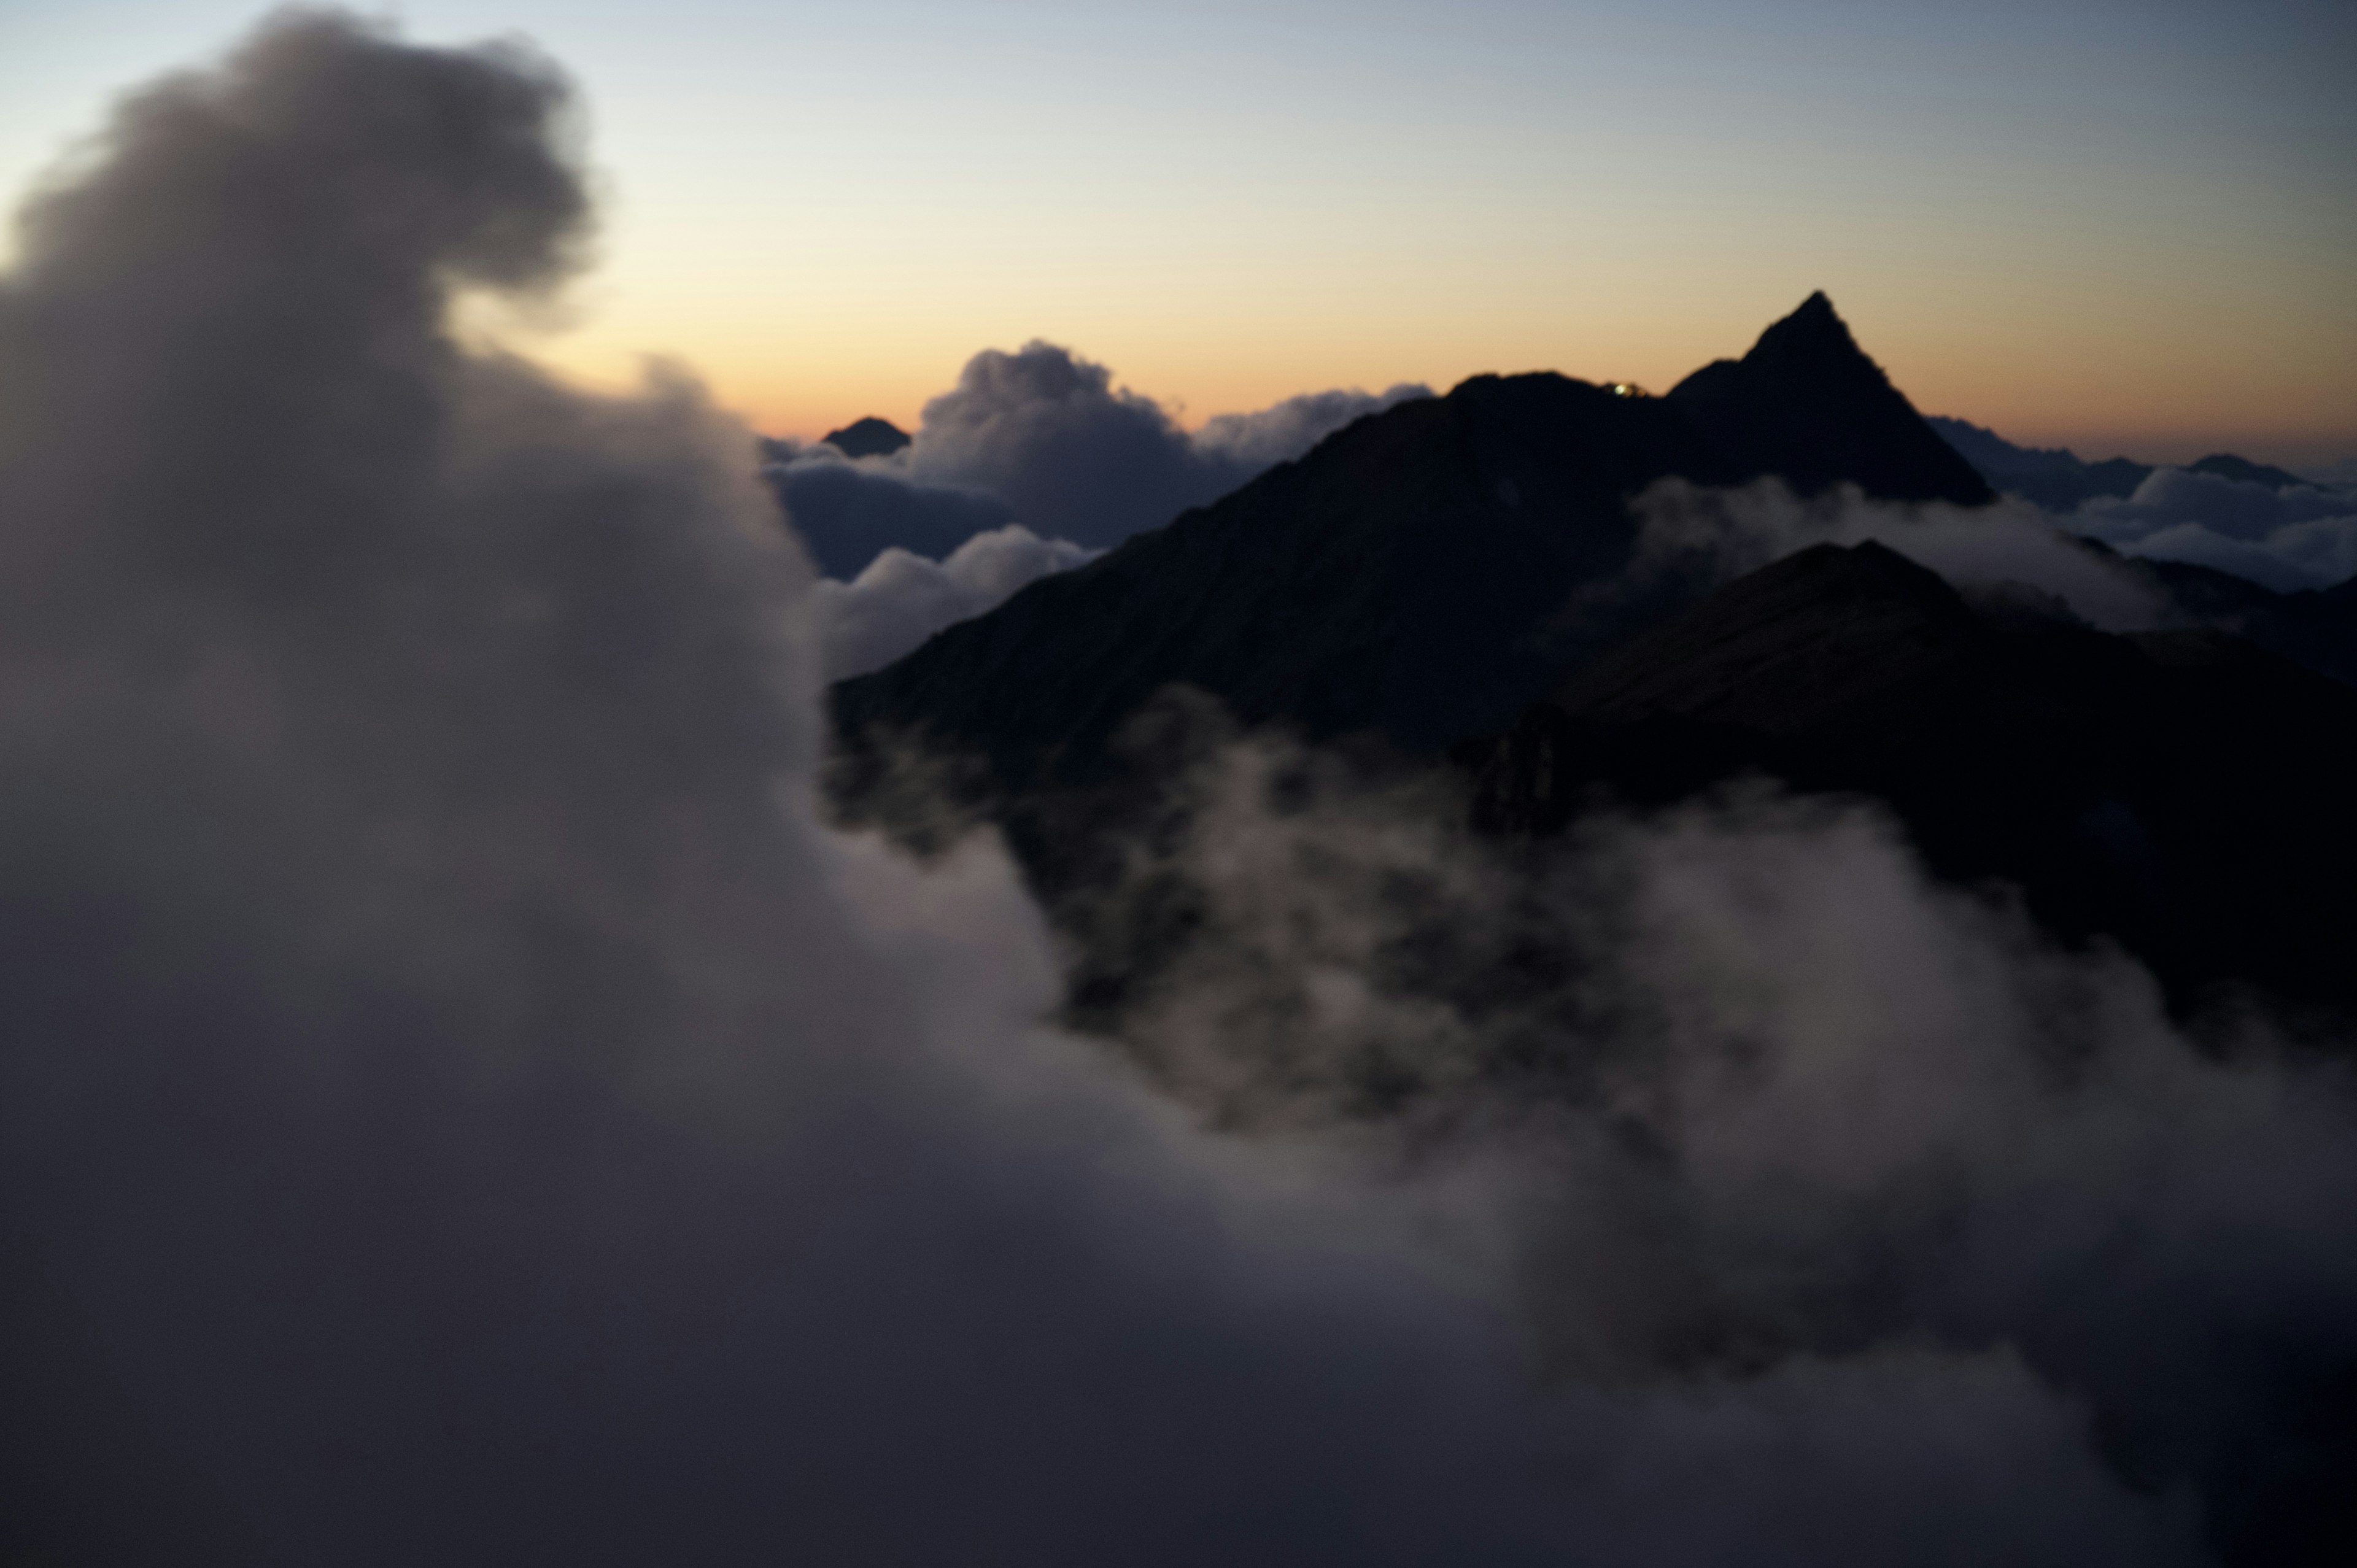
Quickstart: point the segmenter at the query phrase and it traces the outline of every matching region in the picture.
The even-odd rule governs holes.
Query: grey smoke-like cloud
[[[977,839],[926,867],[815,818],[824,601],[751,474],[752,442],[681,378],[604,400],[454,346],[443,322],[455,286],[554,287],[577,254],[586,215],[554,70],[518,49],[419,50],[359,23],[301,14],[271,22],[228,63],[133,100],[87,176],[35,207],[0,317],[0,1176],[7,1191],[0,1427],[9,1552],[97,1562],[1821,1563],[2195,1561],[2204,1528],[2250,1541],[2278,1484],[2347,1452],[2297,1399],[2349,1367],[2351,1117],[2344,1086],[2253,1039],[2231,1064],[2189,1047],[2126,964],[2050,952],[2003,912],[1932,887],[1875,818],[1757,801],[1604,831],[1534,882],[1427,812],[1346,790],[1265,791],[1265,748],[1225,746],[1196,779],[1200,827],[1164,847],[1210,888],[1212,940],[1136,1023],[1135,1069],[1047,1028],[1059,955],[1002,853]],[[1350,1102],[1370,1049],[1422,1071],[1434,1112],[1370,1122]],[[1566,1055],[1571,1090],[1524,1100],[1488,1066],[1537,1046]],[[1577,961],[1544,985],[1478,986],[1537,932]]]
[[[2014,497],[1977,509],[1878,500],[1846,485],[1809,499],[1797,497],[1780,480],[1770,478],[1733,489],[1707,489],[1676,479],[1659,481],[1632,502],[1641,528],[1627,578],[1600,589],[1605,596],[1625,595],[1674,576],[1723,583],[1813,544],[1879,542],[1938,573],[1968,596],[2022,585],[2048,597],[2092,626],[2109,631],[2146,630],[2166,624],[2173,612],[2164,591],[2132,568],[2077,543],[2047,512]]]
[[[1405,1265],[1397,1223],[1342,1181],[1302,1206],[1032,1022],[1052,1001],[1051,948],[1004,858],[979,849],[931,874],[813,822],[816,666],[808,570],[752,478],[752,442],[683,383],[601,401],[453,347],[442,322],[454,285],[549,285],[562,275],[585,219],[554,70],[522,52],[413,50],[356,23],[300,14],[269,24],[222,70],[167,81],[130,104],[89,177],[36,207],[0,306],[1,510],[10,611],[0,629],[0,1152],[6,1192],[9,1553],[120,1562],[1168,1561],[1556,1551],[1569,1521],[1520,1457],[1548,1451],[1547,1424],[1493,1316]]]
[[[1887,816],[1859,804],[1735,793],[1646,821],[1593,820],[1559,857],[1474,841],[1429,801],[1371,792],[1333,764],[1268,738],[1211,747],[1192,780],[1189,831],[1137,861],[1127,894],[1148,914],[1185,886],[1194,933],[1118,1025],[1118,1038],[1156,1079],[1217,1124],[1246,1129],[1389,1125],[1426,1160],[1512,1172],[1480,1220],[1512,1263],[1546,1364],[1570,1385],[1622,1391],[1653,1420],[1683,1424],[1720,1397],[1726,1429],[1782,1430],[1805,1460],[1644,1449],[1629,1469],[1663,1477],[1624,1523],[1656,1561],[1785,1560],[1781,1529],[1804,1515],[1889,1533],[1813,1551],[1867,1561],[1938,1561],[1916,1530],[1980,1488],[2005,1522],[1955,1520],[1959,1561],[2046,1553],[2080,1532],[2099,1556],[2141,1528],[2164,1557],[2171,1524],[2244,1562],[2327,1561],[2353,1522],[2341,1481],[2357,1460],[2356,1336],[2341,1315],[2357,1293],[2352,1222],[2330,1194],[2357,1173],[2357,1133],[2346,1062],[2301,1061],[2250,1019],[2199,1046],[2168,1022],[2149,977],[2116,954],[2057,952],[1999,897],[1932,886]],[[1922,1427],[1900,1439],[1888,1495],[1866,1501],[1875,1441],[1927,1420],[1955,1444],[1944,1490],[1922,1486]],[[2104,1462],[2151,1505],[2138,1523],[2067,1484],[2094,1431]],[[1828,1412],[1855,1394],[1855,1424]]]
[[[1111,371],[1055,345],[1035,340],[1017,351],[985,350],[968,361],[955,388],[930,401],[909,446],[888,457],[846,461],[823,445],[791,450],[766,471],[826,575],[848,581],[888,546],[942,560],[971,535],[1013,521],[1041,536],[1100,550],[1226,493],[1272,465],[1297,456],[1351,421],[1405,399],[1431,395],[1427,387],[1402,383],[1381,394],[1336,390],[1294,397],[1256,413],[1220,415],[1190,435],[1160,403],[1114,383]]]

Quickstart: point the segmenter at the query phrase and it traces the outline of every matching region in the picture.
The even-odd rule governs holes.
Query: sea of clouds
[[[2232,573],[2283,593],[2331,586],[2357,575],[2357,489],[2330,484],[2279,489],[2183,468],[2160,467],[2125,498],[2100,497],[2054,519],[2057,527],[2108,543],[2126,555],[2193,564]]]
[[[1867,811],[1743,798],[1605,825],[1534,878],[1411,801],[1340,784],[1272,791],[1265,743],[1207,753],[1189,832],[1150,847],[1209,889],[1209,939],[1113,1049],[1051,1029],[1061,955],[1003,852],[984,834],[924,865],[820,819],[821,687],[866,575],[828,590],[754,474],[754,440],[680,377],[597,398],[450,336],[453,291],[548,292],[573,270],[589,219],[558,71],[523,48],[415,48],[371,24],[315,12],[269,21],[227,61],[131,97],[83,165],[26,208],[20,261],[0,284],[0,1546],[13,1558],[133,1563],[1862,1563],[2268,1562],[2352,1453],[2346,1385],[2357,1362],[2357,1120],[2341,1068],[2276,1041],[2259,1019],[2196,1047],[2124,960],[2054,951],[2006,908],[1929,884],[1889,823]],[[1095,536],[1041,512],[899,572],[939,602],[985,595]],[[1577,1092],[1519,1101],[1464,1065],[1531,1047],[1581,1064]],[[1577,961],[1535,990],[1450,987],[1538,940]],[[1390,1122],[1356,1112],[1369,1061],[1427,1083],[1430,1112]]]

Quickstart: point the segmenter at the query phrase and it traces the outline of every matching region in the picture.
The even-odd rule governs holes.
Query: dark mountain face
[[[2222,571],[2189,563],[2152,560],[2136,564],[2165,589],[2173,604],[2190,621],[2244,639],[2266,651],[2357,687],[2357,577],[2330,588],[2282,593]]]
[[[1979,474],[1931,429],[1877,365],[1862,352],[1824,294],[1819,293],[1767,330],[1741,360],[1719,360],[1695,372],[1669,393],[1719,450],[1749,472],[1780,475],[1805,493],[1846,481],[1884,498],[1979,505],[1996,498]]]
[[[1634,535],[1624,498],[1665,473],[1723,483],[1740,478],[1667,402],[1626,398],[1555,375],[1475,378],[1445,398],[1404,404],[1347,428],[1299,462],[1280,466],[1222,501],[1129,542],[1090,566],[1038,583],[990,614],[950,628],[897,664],[834,688],[835,718],[852,736],[872,725],[917,729],[952,750],[982,754],[1006,786],[1093,777],[1112,732],[1164,686],[1181,682],[1217,695],[1245,723],[1281,721],[1318,736],[1376,728],[1409,747],[1428,747],[1504,721],[1547,685],[1562,656],[1548,646],[1549,626],[1577,585],[1619,568]]]
[[[2344,1010],[2357,1001],[2346,958],[2357,942],[2357,828],[2345,808],[2357,781],[2357,693],[2213,631],[2111,636],[2066,623],[2001,620],[1977,614],[1939,577],[1876,545],[1811,548],[1740,580],[1574,674],[1504,736],[1458,748],[1458,759],[1479,773],[1477,818],[1494,831],[1545,836],[1601,799],[1661,805],[1742,773],[1764,774],[1802,791],[1867,794],[1891,805],[1936,873],[1966,883],[1996,877],[2020,886],[2041,924],[2071,940],[2103,934],[2125,942],[2184,1001],[2223,981],[2247,982],[2296,1002]]]
[[[1627,628],[1569,617],[1577,591],[1622,570],[1635,533],[1627,499],[1664,476],[1719,486],[1778,473],[1809,489],[1845,479],[1890,498],[1989,499],[1987,488],[1923,424],[1819,295],[1768,332],[1746,360],[1713,367],[1665,399],[1629,396],[1553,374],[1473,378],[1444,398],[1399,405],[1349,426],[1305,456],[1080,570],[1036,584],[989,615],[951,628],[895,665],[835,688],[834,717],[854,746],[869,729],[914,733],[952,752],[983,757],[1001,789],[1089,779],[1105,770],[1109,736],[1156,692],[1177,682],[1211,693],[1245,723],[1281,722],[1316,737],[1371,730],[1414,752],[1503,725],[1572,660]]]
[[[878,417],[867,416],[826,435],[822,439],[850,458],[888,456],[909,446],[911,438],[895,425]]]

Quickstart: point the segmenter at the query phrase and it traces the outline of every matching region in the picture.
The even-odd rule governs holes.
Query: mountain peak
[[[1746,360],[1802,357],[1813,358],[1826,365],[1840,364],[1853,372],[1863,368],[1887,385],[1887,377],[1861,349],[1849,328],[1824,291],[1811,294],[1798,307],[1766,328],[1746,357]]]
[[[1804,329],[1814,332],[1837,332],[1844,340],[1850,340],[1849,330],[1824,290],[1814,291],[1786,317],[1768,328],[1768,334],[1788,329]]]
[[[1996,498],[1979,473],[1937,435],[1861,348],[1826,295],[1820,290],[1766,329],[1741,360],[1718,360],[1688,377],[1670,392],[1713,440],[1756,472],[1779,475],[1804,494],[1846,480],[1886,499],[1982,505]]]

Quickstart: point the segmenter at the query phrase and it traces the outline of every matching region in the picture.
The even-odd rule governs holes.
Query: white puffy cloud
[[[2065,528],[2096,537],[2128,554],[2214,566],[2281,591],[2329,586],[2357,575],[2357,496],[2336,487],[2276,489],[2197,471],[2163,467],[2151,474],[2126,499],[2099,498],[2058,519]]]
[[[1082,564],[1100,553],[1063,541],[1043,541],[1017,524],[972,536],[939,563],[896,547],[885,550],[848,584],[825,578],[817,585],[813,608],[822,629],[822,664],[830,682],[863,673],[891,662],[948,626],[986,611],[1039,578]]]

